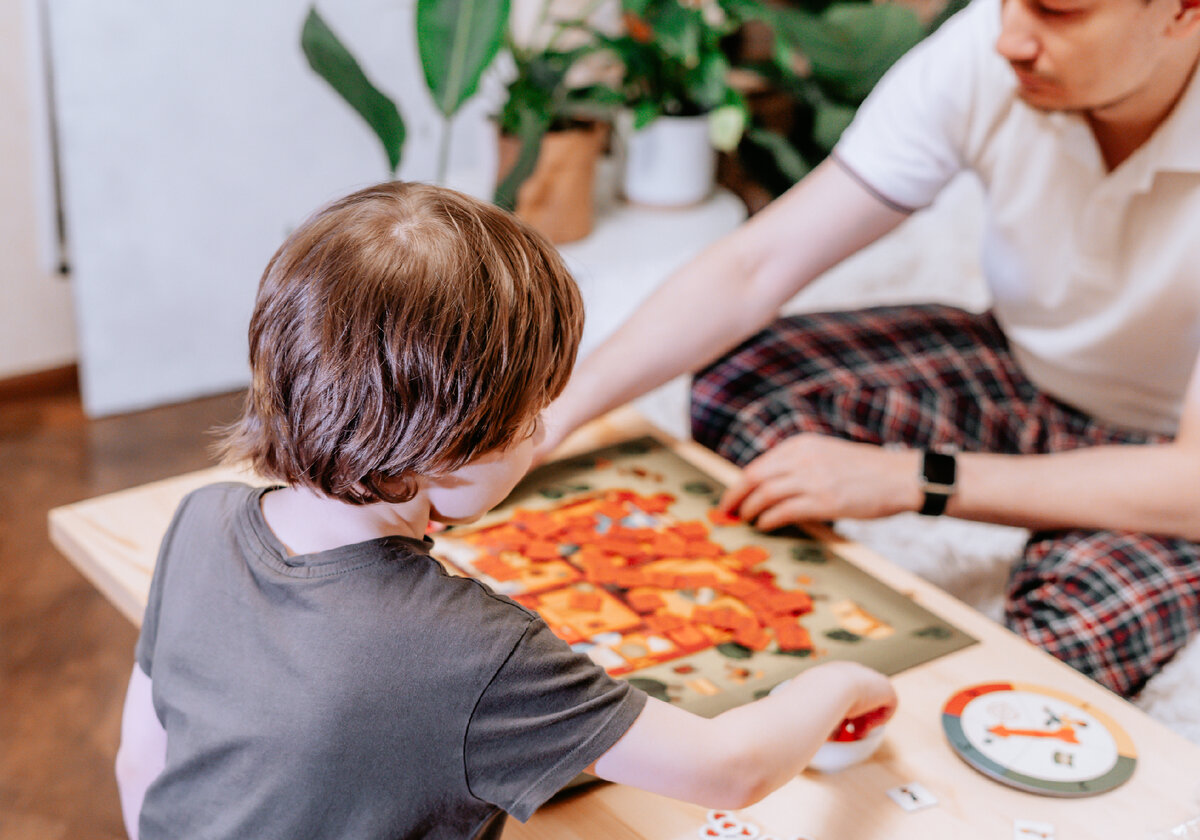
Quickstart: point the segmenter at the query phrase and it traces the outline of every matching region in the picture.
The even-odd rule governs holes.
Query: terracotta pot
[[[594,212],[593,190],[597,159],[604,144],[606,126],[598,124],[589,127],[548,132],[543,138],[534,170],[517,191],[515,214],[555,243],[560,244],[578,240],[588,235],[593,228]],[[502,134],[499,139],[499,168],[497,182],[501,182],[514,165],[520,150],[519,139]]]

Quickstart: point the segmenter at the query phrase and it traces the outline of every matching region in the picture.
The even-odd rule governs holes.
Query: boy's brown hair
[[[493,206],[454,191],[416,183],[390,182],[367,188],[335,202],[305,221],[274,254],[262,277],[249,332],[252,381],[242,418],[228,429],[220,449],[227,459],[246,459],[260,474],[355,504],[405,501],[416,493],[415,477],[452,471],[480,455],[507,446],[529,432],[532,417],[562,391],[570,374],[582,332],[583,308],[578,289],[554,248],[521,222]]]

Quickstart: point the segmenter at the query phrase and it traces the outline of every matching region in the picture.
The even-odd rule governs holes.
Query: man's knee
[[[816,410],[809,410],[809,394],[816,398],[822,389],[822,380],[801,364],[801,360],[815,361],[808,345],[818,330],[819,316],[792,316],[777,320],[698,372],[693,379],[690,395],[691,434],[697,441],[737,463],[743,464],[781,440],[802,431],[829,432],[828,426],[815,419]]]
[[[1008,628],[1122,696],[1132,696],[1162,667],[1200,626],[1200,615],[1197,611],[1196,586],[1200,581],[1199,565],[1177,555],[1195,547],[1182,541],[1164,541],[1145,535],[1092,531],[1074,531],[1035,535],[1026,548],[1026,554],[1010,580],[1005,617]]]

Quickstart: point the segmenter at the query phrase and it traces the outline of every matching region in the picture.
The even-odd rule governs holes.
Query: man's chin
[[[1061,87],[1050,78],[1043,75],[1012,66],[1017,96],[1029,106],[1045,111],[1069,110],[1072,106]]]
[[[1052,90],[1044,88],[1027,87],[1023,85],[1018,85],[1016,92],[1019,99],[1027,105],[1038,110],[1047,111],[1062,111],[1073,110],[1071,103],[1067,102],[1064,97]]]

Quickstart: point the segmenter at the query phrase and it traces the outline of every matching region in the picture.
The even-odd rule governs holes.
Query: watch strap
[[[924,499],[919,513],[928,516],[937,516],[944,513],[949,499],[955,490],[956,472],[956,460],[953,454],[926,450],[923,454],[921,474],[922,482],[921,488],[924,494]]]

